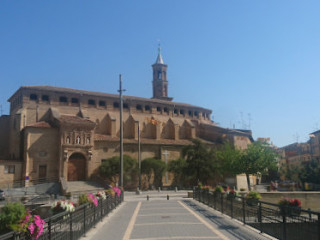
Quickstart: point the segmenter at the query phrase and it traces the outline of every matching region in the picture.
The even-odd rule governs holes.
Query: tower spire
[[[161,53],[161,47],[159,42],[158,50],[158,54],[155,64],[164,64],[163,59]]]
[[[169,97],[168,96],[168,90],[167,71],[167,66],[168,65],[164,64],[163,59],[161,53],[161,48],[159,43],[158,51],[158,55],[156,61],[152,66],[153,70],[153,98],[165,100],[170,101],[173,99]]]

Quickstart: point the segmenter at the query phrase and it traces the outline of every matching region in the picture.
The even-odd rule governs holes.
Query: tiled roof
[[[44,85],[41,85],[37,86],[22,86],[10,97],[8,101],[10,101],[13,96],[20,90],[24,89],[28,89],[42,91],[49,91],[58,93],[69,94],[85,95],[92,96],[101,97],[114,98],[118,99],[120,95],[116,94],[112,94],[99,92],[80,90],[68,88],[58,87]],[[207,111],[211,113],[212,111],[209,109],[204,108],[197,106],[192,105],[183,103],[169,101],[157,99],[146,98],[130,96],[123,96],[124,101],[127,100],[132,100],[141,101],[160,104],[175,106],[186,107],[196,108],[198,109]]]
[[[27,127],[40,128],[51,128],[51,125],[49,123],[42,121],[38,122],[25,126]]]
[[[58,120],[62,123],[71,123],[80,124],[78,123],[83,124],[95,124],[95,123],[88,119],[82,118],[77,116],[69,115],[61,115],[59,119]]]
[[[141,138],[141,144],[167,145],[188,145],[192,144],[192,141],[187,139],[181,139],[177,140],[171,139],[153,139]],[[96,134],[94,136],[94,140],[97,141],[108,141],[115,142],[120,141],[120,138],[118,137],[111,137],[110,135]],[[129,143],[138,144],[138,140],[134,139],[130,139],[124,138],[123,141],[125,143]],[[212,144],[213,143],[200,139],[204,142],[210,144]]]

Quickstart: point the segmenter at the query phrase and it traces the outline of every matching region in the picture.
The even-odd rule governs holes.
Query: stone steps
[[[67,182],[67,193],[71,193],[72,195],[76,194],[85,193],[96,192],[102,190],[104,190],[104,187],[100,184],[95,182],[89,181],[71,181]]]

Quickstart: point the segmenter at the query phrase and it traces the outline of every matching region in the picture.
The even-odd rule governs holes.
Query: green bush
[[[8,203],[1,209],[0,218],[0,232],[2,233],[11,230],[11,226],[14,224],[16,224],[26,215],[26,211],[25,206],[18,202],[14,203]]]
[[[224,191],[223,187],[221,186],[216,186],[216,188],[214,190],[215,193],[223,193]]]
[[[81,205],[85,204],[89,202],[88,198],[86,194],[82,194],[80,195],[79,196],[79,203],[78,201],[79,205]]]
[[[248,193],[246,197],[248,199],[259,199],[257,200],[261,199],[261,197],[260,193],[251,191],[251,192]]]

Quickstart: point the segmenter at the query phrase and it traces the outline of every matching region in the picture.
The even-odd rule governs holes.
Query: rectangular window
[[[5,165],[4,173],[12,174],[15,173],[15,165]]]

